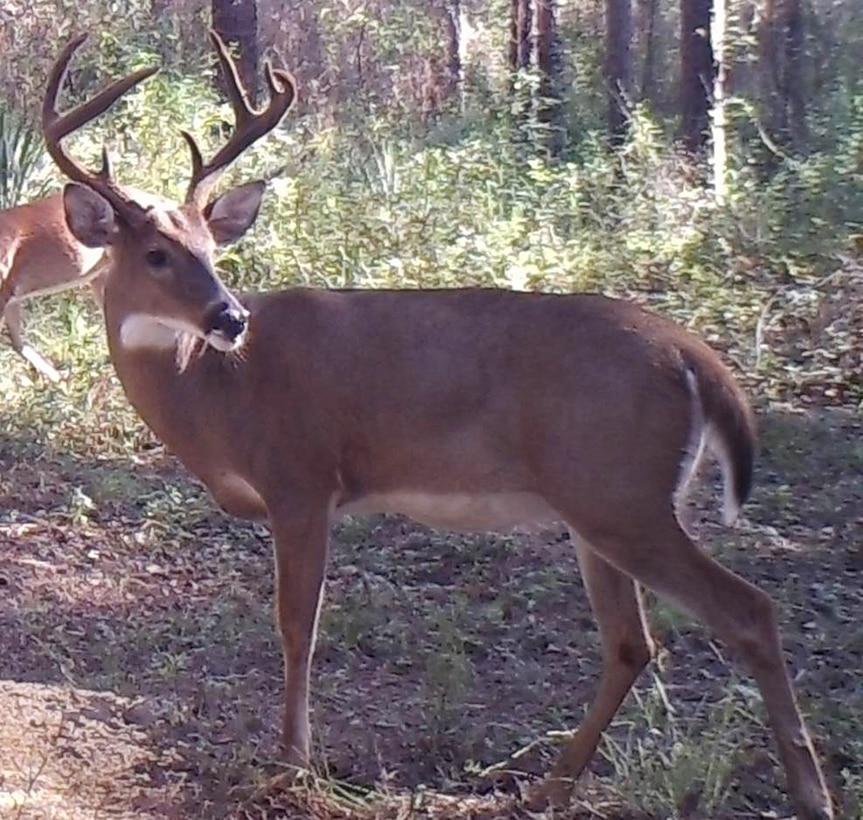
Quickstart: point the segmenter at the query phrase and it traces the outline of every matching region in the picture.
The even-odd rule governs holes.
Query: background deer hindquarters
[[[92,282],[93,296],[101,302],[100,263],[104,255],[103,250],[86,247],[73,236],[66,223],[62,195],[58,193],[41,199],[0,212],[0,315],[8,331],[13,349],[49,380],[56,382],[61,377],[56,369],[25,340],[23,327],[22,302],[34,298],[54,294]]]

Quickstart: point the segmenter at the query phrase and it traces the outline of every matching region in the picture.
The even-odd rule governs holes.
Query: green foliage
[[[737,201],[740,213],[722,215],[689,167],[667,145],[656,127],[645,116],[639,116],[630,142],[620,154],[611,153],[599,139],[583,138],[577,158],[553,164],[537,157],[524,159],[512,144],[505,124],[481,133],[467,133],[454,143],[421,142],[401,138],[380,124],[359,134],[346,128],[325,130],[304,138],[302,124],[283,135],[273,150],[289,165],[286,177],[275,181],[256,232],[253,254],[243,246],[228,255],[235,283],[254,288],[302,284],[361,287],[446,287],[480,285],[567,291],[593,288],[638,298],[719,334],[731,323],[752,331],[762,288],[736,271],[737,238],[723,233],[735,230],[750,206],[742,196]]]
[[[562,291],[599,290],[640,301],[688,325],[731,354],[751,384],[770,397],[809,397],[841,403],[861,401],[863,388],[852,320],[828,285],[836,283],[838,255],[858,227],[863,195],[854,181],[863,129],[847,131],[832,150],[784,162],[766,183],[739,151],[725,208],[719,209],[696,171],[668,142],[655,120],[638,108],[628,142],[617,153],[608,149],[600,133],[584,134],[570,157],[557,163],[526,154],[514,141],[505,119],[451,131],[435,130],[423,140],[384,120],[372,120],[362,129],[347,125],[323,128],[311,118],[297,118],[251,150],[228,175],[223,185],[285,169],[271,184],[260,219],[247,239],[224,251],[219,263],[230,285],[246,291],[302,284],[327,287],[450,287],[477,285]],[[182,197],[191,167],[179,128],[189,128],[209,155],[221,142],[232,112],[217,97],[206,73],[165,71],[141,85],[110,114],[73,139],[73,152],[94,166],[107,133],[121,181],[172,198]],[[31,427],[39,414],[48,436],[62,446],[89,441],[116,453],[139,438],[140,428],[115,392],[96,317],[74,297],[30,306],[51,325],[30,324],[41,348],[82,376],[63,385],[64,403],[51,401],[16,360],[3,377],[17,382],[25,414],[6,421]],[[812,344],[824,353],[813,357],[788,344],[784,328],[799,322],[815,327],[829,313],[823,336]],[[130,60],[133,65],[148,64],[155,57],[147,51]],[[98,422],[93,422],[94,397],[106,404]],[[860,98],[849,110],[862,121]],[[850,272],[841,282],[845,293],[854,277]]]
[[[9,208],[28,200],[39,197],[45,192],[47,185],[43,152],[43,145],[40,135],[23,118],[0,104],[0,209]]]
[[[678,716],[670,705],[661,679],[655,675],[652,686],[646,691],[634,689],[632,693],[635,706],[627,710],[630,716],[617,721],[602,741],[599,752],[612,767],[621,792],[628,804],[657,816],[670,817],[712,816],[730,801],[732,785],[741,756],[740,742],[750,727],[754,716],[749,707],[739,695],[729,695],[712,707],[708,726],[697,726]]]
[[[177,76],[169,71],[162,71],[122,98],[107,115],[89,124],[71,138],[72,152],[90,167],[98,167],[103,143],[107,144],[114,160],[116,176],[125,184],[174,200],[182,200],[191,169],[188,149],[181,135],[181,129],[191,131],[205,153],[221,142],[224,125],[233,121],[230,106],[220,102],[210,84],[192,75]],[[149,53],[142,53],[126,67],[126,71],[157,63],[159,58]]]

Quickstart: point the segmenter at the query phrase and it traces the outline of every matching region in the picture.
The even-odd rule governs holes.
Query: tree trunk
[[[186,42],[179,36],[177,15],[171,9],[169,0],[150,0],[150,16],[152,30],[158,33],[157,45],[163,63],[169,64],[178,59],[177,46],[184,47]],[[178,56],[181,61],[182,56]]]
[[[169,0],[151,0],[150,5],[150,13],[153,20],[157,25],[163,20],[165,15],[169,10],[170,4]]]
[[[463,111],[463,76],[461,26],[461,0],[447,0],[445,8],[444,18],[446,37],[446,86],[445,93],[447,97],[456,97],[459,111]]]
[[[237,64],[240,76],[252,104],[257,104],[258,80],[258,49],[257,45],[258,23],[256,0],[211,0],[212,28],[227,44],[236,46]]]
[[[532,23],[531,0],[510,0],[510,18],[508,60],[508,67],[513,75],[520,70],[529,67],[531,60],[531,39]]]
[[[761,82],[762,122],[769,135],[779,143],[800,148],[805,144],[807,135],[805,96],[803,86],[805,33],[800,0],[765,0],[758,31],[759,71]]]
[[[804,42],[805,36],[801,0],[784,0],[783,5],[784,10],[785,34],[784,44],[785,58],[784,96],[788,109],[789,133],[792,145],[798,149],[803,147],[807,139],[806,108],[803,84]]]
[[[519,47],[518,16],[520,0],[510,0],[509,38],[508,47],[508,65],[510,76],[509,92],[512,97],[514,90],[514,83],[515,75],[518,69],[518,51]]]
[[[518,83],[518,72],[530,67],[532,52],[532,17],[531,0],[511,0],[510,9],[510,31],[509,54],[510,82],[509,88],[516,125],[521,129],[529,120],[531,101],[529,90]]]
[[[518,0],[517,21],[517,69],[528,69],[531,63],[532,49],[531,35],[532,31],[532,15],[531,0]]]
[[[709,124],[710,95],[714,79],[714,65],[710,37],[710,0],[681,0],[681,78],[680,93],[682,120],[682,135],[685,147],[692,155],[701,152],[706,143]]]
[[[714,0],[713,16],[711,26],[711,40],[716,69],[713,87],[712,132],[713,162],[713,181],[714,193],[717,204],[723,205],[727,198],[727,125],[725,101],[726,97],[727,67],[726,63],[725,46],[727,23],[727,0]]]
[[[620,143],[625,135],[628,121],[627,108],[632,96],[632,61],[631,56],[632,22],[631,0],[606,0],[605,82],[607,87],[608,103],[607,118],[608,130],[614,143]]]
[[[638,92],[640,100],[653,101],[653,89],[655,78],[656,62],[655,31],[658,6],[658,0],[638,0],[638,33],[643,59],[643,64]]]
[[[539,76],[538,97],[535,104],[537,122],[540,127],[540,136],[550,157],[558,157],[562,149],[562,138],[563,132],[560,121],[560,102],[558,84],[559,67],[556,34],[556,21],[554,0],[535,0],[536,5],[535,24],[535,48],[536,66]]]

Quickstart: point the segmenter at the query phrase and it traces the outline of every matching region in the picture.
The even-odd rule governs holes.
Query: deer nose
[[[239,306],[233,307],[226,302],[221,302],[212,310],[207,326],[207,332],[218,332],[230,341],[235,341],[247,328],[248,311]]]

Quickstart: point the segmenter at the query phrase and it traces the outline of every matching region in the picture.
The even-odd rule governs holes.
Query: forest
[[[61,104],[77,105],[120,76],[151,65],[161,70],[67,140],[76,157],[95,170],[106,147],[121,183],[181,202],[190,173],[186,130],[210,156],[231,132],[233,116],[208,36],[212,28],[229,45],[253,104],[268,104],[267,65],[291,72],[298,92],[288,117],[229,168],[219,187],[266,179],[261,215],[246,236],[218,252],[218,273],[236,293],[303,287],[323,290],[487,287],[557,293],[598,292],[629,300],[673,319],[718,350],[755,408],[759,438],[753,495],[732,529],[721,525],[717,470],[703,471],[684,520],[709,555],[770,594],[777,606],[784,650],[839,818],[863,818],[863,584],[863,444],[863,17],[858,0],[99,0],[3,0],[0,17],[0,275],[14,254],[3,233],[3,212],[59,191],[65,180],[46,152],[39,122],[49,71],[69,38],[89,33],[68,74]],[[568,535],[553,528],[504,536],[452,534],[391,515],[344,518],[333,530],[312,678],[313,767],[297,782],[278,754],[282,677],[269,530],[226,515],[130,407],[111,363],[100,307],[86,285],[22,302],[29,363],[14,351],[15,319],[0,328],[0,769],[0,816],[16,818],[553,818],[739,818],[791,816],[792,806],[760,693],[734,655],[706,627],[650,593],[646,597],[657,654],[616,717],[566,809],[531,810],[523,799],[585,715],[602,671],[600,641]]]

